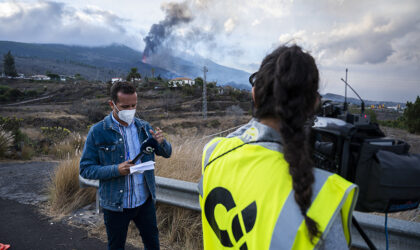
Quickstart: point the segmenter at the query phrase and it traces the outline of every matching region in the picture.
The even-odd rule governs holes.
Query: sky
[[[90,46],[101,46],[119,42],[142,52],[147,46],[146,40],[154,42],[149,47],[156,53],[167,51],[179,56],[186,55],[200,55],[223,65],[251,72],[257,71],[261,60],[279,45],[296,43],[314,56],[320,71],[321,83],[320,90],[322,94],[329,92],[344,95],[344,84],[340,79],[345,77],[345,69],[348,68],[348,81],[363,99],[406,102],[414,100],[420,93],[420,14],[420,2],[416,0],[385,1],[381,0],[231,0],[183,0],[179,1],[147,0],[117,0],[91,0],[21,1],[0,0],[0,40],[37,43],[55,43]],[[350,91],[349,96],[355,97]]]

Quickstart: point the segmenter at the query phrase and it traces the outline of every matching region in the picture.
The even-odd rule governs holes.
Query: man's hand
[[[130,160],[124,162],[119,164],[118,167],[119,173],[124,176],[130,174],[130,167],[135,165],[133,164],[132,164]]]
[[[149,131],[152,135],[155,140],[160,144],[162,144],[165,138],[164,137],[163,131],[158,127],[156,128],[156,132],[152,132],[154,131],[150,129]]]

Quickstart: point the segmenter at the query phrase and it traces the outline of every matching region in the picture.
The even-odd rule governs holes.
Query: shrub
[[[35,155],[35,151],[33,147],[29,145],[25,145],[27,144],[23,145],[21,155],[21,159],[24,160],[28,160],[33,159],[31,158]]]
[[[42,133],[45,137],[51,144],[56,143],[62,142],[63,141],[70,135],[71,131],[66,128],[60,127],[41,127],[41,131]]]
[[[404,116],[406,124],[407,127],[410,133],[420,133],[420,98],[418,95],[414,103],[408,102],[407,101],[406,108],[404,111]]]
[[[10,154],[10,150],[13,145],[14,141],[14,137],[12,133],[11,132],[6,130],[1,127],[0,128],[0,158],[6,157],[9,152]]]
[[[11,132],[14,138],[14,145],[13,145],[17,150],[21,150],[23,145],[26,143],[30,143],[28,136],[21,132],[20,128],[23,120],[15,117],[10,118],[8,117],[1,117],[0,115],[0,127],[1,127],[6,131],[7,131]]]
[[[21,119],[14,117],[8,118],[10,117],[1,117],[0,115],[0,126],[5,130],[10,131],[14,134],[16,134],[19,130],[21,126],[23,119]]]
[[[111,111],[109,107],[107,102],[105,102],[98,100],[94,99],[92,100],[86,100],[79,102],[74,106],[71,108],[73,109],[75,113],[81,114],[87,117],[90,123],[96,123],[100,121],[105,117],[107,113]]]
[[[214,120],[210,120],[208,124],[206,124],[206,127],[217,128],[222,124],[217,120],[215,118]]]

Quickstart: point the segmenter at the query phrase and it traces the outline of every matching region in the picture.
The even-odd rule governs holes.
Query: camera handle
[[[352,221],[354,225],[364,240],[367,244],[370,249],[373,250],[377,250],[377,249],[373,243],[366,234],[360,226],[358,222],[357,221],[353,215],[352,217]]]

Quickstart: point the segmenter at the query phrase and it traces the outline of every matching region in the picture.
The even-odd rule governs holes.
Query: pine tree
[[[12,56],[10,49],[7,54],[4,55],[3,65],[4,71],[6,76],[16,77],[17,76],[17,72],[15,67],[15,63],[13,55]]]

